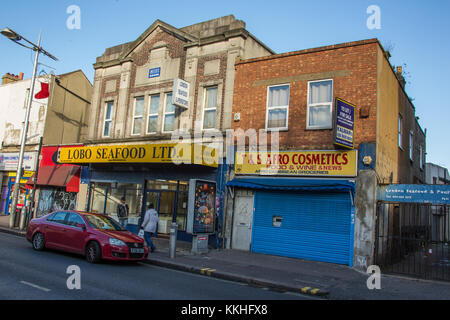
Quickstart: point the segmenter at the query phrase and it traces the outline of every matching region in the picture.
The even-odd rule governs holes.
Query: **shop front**
[[[8,215],[10,206],[12,201],[12,196],[14,189],[17,169],[19,157],[19,153],[0,153],[0,180],[1,186],[0,213]],[[28,199],[31,191],[24,186],[33,174],[36,166],[37,152],[25,152],[23,159],[23,167],[24,171],[20,183],[20,188],[17,208],[19,209],[23,207]]]
[[[191,235],[186,234],[189,184],[189,179],[201,179],[217,181],[220,170],[215,152],[203,147],[198,149],[192,144],[147,144],[143,145],[122,145],[94,146],[79,148],[60,148],[59,162],[71,161],[89,167],[89,184],[86,210],[104,214],[117,218],[118,205],[123,197],[130,208],[127,229],[136,233],[148,206],[152,203],[159,214],[160,221],[158,227],[158,233],[168,235],[170,231],[170,225],[173,221],[178,223],[178,239],[182,240],[191,241]],[[203,152],[199,158],[195,151]],[[81,153],[85,153],[82,159],[79,158]]]
[[[31,177],[26,184],[27,188],[32,189],[36,187],[34,218],[41,217],[55,210],[76,210],[76,205],[77,197],[79,190],[81,170],[81,166],[70,164],[59,164],[57,160],[59,146],[46,146],[41,149],[39,166],[36,174]]]
[[[273,153],[265,152],[245,152],[236,154],[235,178],[227,183],[233,196],[232,215],[231,246],[236,249],[248,250],[254,252],[349,265],[353,266],[354,226],[355,214],[354,203],[355,187],[354,178],[357,173],[357,151],[294,151]]]

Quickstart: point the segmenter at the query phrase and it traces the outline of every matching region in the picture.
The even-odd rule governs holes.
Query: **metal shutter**
[[[255,197],[255,207],[251,250],[255,252],[312,260],[352,265],[353,245],[352,208],[350,194],[342,192],[296,192],[262,191],[257,190]],[[273,215],[282,217],[281,227],[273,226]]]

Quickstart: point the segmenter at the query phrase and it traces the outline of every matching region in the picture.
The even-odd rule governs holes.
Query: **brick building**
[[[242,129],[248,137],[253,129],[258,135],[258,152],[236,152],[235,170],[228,185],[235,190],[228,199],[227,232],[230,247],[265,253],[353,265],[363,268],[371,264],[373,256],[377,186],[391,183],[424,183],[425,136],[415,116],[415,109],[404,88],[405,82],[400,69],[394,70],[389,61],[389,53],[384,50],[377,38],[250,59],[237,59],[233,107],[233,130]],[[347,110],[351,128],[340,131],[335,122],[342,110]],[[348,141],[350,148],[343,148],[334,138],[339,135]],[[271,152],[274,143],[271,137],[278,137],[279,153]],[[336,113],[338,98],[345,107]]]
[[[100,155],[116,154],[110,157],[78,159],[78,163],[90,167],[90,182],[86,200],[86,209],[116,216],[116,206],[124,195],[130,208],[129,228],[138,224],[139,218],[149,203],[153,203],[160,216],[159,232],[168,234],[170,221],[177,221],[179,226],[179,237],[185,236],[188,189],[188,181],[195,178],[217,181],[221,171],[217,163],[210,165],[203,163],[174,165],[169,154],[174,152],[173,134],[181,132],[191,138],[197,129],[201,135],[205,132],[222,132],[231,127],[232,100],[234,87],[235,60],[238,56],[246,59],[272,55],[272,51],[245,29],[245,23],[231,15],[181,28],[174,27],[158,19],[136,40],[109,48],[94,63],[95,73],[91,116],[83,148],[74,148],[70,151],[86,154],[97,148],[102,148]],[[185,97],[188,102],[187,109],[171,103],[175,79],[181,79],[188,83],[189,89]],[[139,160],[131,156],[140,149],[139,157],[145,153],[149,158]],[[192,146],[193,140],[188,138],[186,142]]]

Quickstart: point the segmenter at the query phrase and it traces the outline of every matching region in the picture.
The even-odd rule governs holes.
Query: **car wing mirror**
[[[77,223],[76,226],[77,227],[81,228],[83,231],[86,231],[86,227],[85,224],[79,223]]]

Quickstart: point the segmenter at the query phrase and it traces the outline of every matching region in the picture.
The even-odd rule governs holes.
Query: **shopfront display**
[[[355,183],[353,179],[357,174],[357,151],[281,151],[275,154],[251,152],[237,153],[236,158],[240,157],[241,161],[236,167],[236,177],[226,184],[234,190],[232,226],[232,244],[233,248],[268,254],[349,265],[353,266],[353,255],[355,211],[354,207]]]

